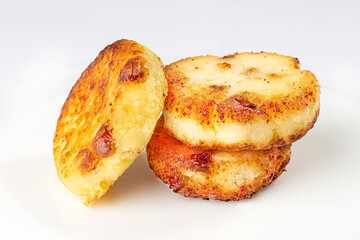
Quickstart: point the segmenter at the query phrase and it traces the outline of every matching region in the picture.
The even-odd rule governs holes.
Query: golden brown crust
[[[213,199],[227,201],[233,201],[251,197],[263,187],[269,184],[279,176],[281,175],[290,159],[290,145],[261,151],[223,152],[212,150],[205,151],[192,148],[177,140],[166,133],[163,127],[163,119],[161,118],[158,123],[154,133],[147,147],[147,152],[149,164],[157,177],[170,186],[173,191],[187,197],[198,197],[206,199]],[[239,178],[246,176],[247,168],[252,169],[256,169],[248,179],[239,183]],[[246,172],[241,176],[241,171]]]
[[[102,118],[105,124],[107,120],[102,113],[106,113],[111,112],[114,107],[112,102],[119,97],[122,91],[114,92],[113,101],[104,101],[107,93],[107,86],[109,83],[110,74],[112,74],[117,68],[123,72],[121,63],[126,59],[132,59],[131,54],[134,58],[138,58],[136,50],[140,48],[137,43],[129,40],[122,39],[108,46],[100,52],[98,56],[88,67],[82,74],[71,90],[61,110],[60,116],[58,120],[54,139],[54,143],[60,140],[59,138],[70,138],[66,142],[65,148],[69,148],[72,143],[70,139],[74,137],[72,133],[61,134],[66,127],[67,123],[66,118],[81,115],[80,120],[87,119],[83,126],[82,130],[84,135],[92,135],[89,133],[93,132],[92,125],[93,123],[88,119],[97,119]],[[92,148],[91,140],[84,148]],[[85,103],[90,104],[91,102],[91,107],[88,109]],[[62,161],[65,162],[67,158],[63,158]],[[120,50],[122,54],[117,54]],[[58,149],[54,148],[54,152]],[[80,148],[79,152],[83,150]]]
[[[172,130],[165,117],[165,127],[170,134],[189,145],[204,149],[238,150],[265,149],[291,143],[304,136],[316,121],[319,110],[319,104],[320,88],[315,75],[308,71],[300,71],[300,64],[298,59],[273,53],[237,53],[220,58],[213,56],[202,56],[184,59],[173,63],[165,67],[165,72],[169,85],[168,95],[165,102],[165,112],[178,119],[192,119],[198,124],[216,132],[215,128],[234,123],[240,125],[247,126],[260,122],[266,122],[268,126],[277,125],[279,121],[295,118],[299,112],[306,112],[310,109],[312,116],[310,120],[305,123],[301,122],[296,126],[291,134],[282,135],[275,134],[274,138],[270,141],[262,143],[234,142],[235,143],[211,142],[207,139],[191,140]],[[249,65],[245,67],[237,62],[243,59],[246,65],[246,59],[253,56],[280,59],[279,61],[284,67],[273,72]],[[262,87],[261,91],[256,88],[249,90],[242,86],[242,81],[252,82]],[[240,81],[226,82],[231,68],[233,79],[239,78]],[[224,76],[224,81],[210,80],[215,77]],[[266,84],[281,89],[267,90]],[[202,75],[196,75],[196,71],[203,71]],[[207,83],[207,81],[217,82],[217,84]],[[202,64],[206,61],[212,64]],[[216,63],[213,67],[212,62]]]
[[[82,195],[85,204],[94,199],[99,197],[106,192],[108,188],[144,148],[151,135],[164,102],[167,90],[167,85],[164,75],[164,68],[160,59],[147,48],[133,41],[124,39],[115,42],[102,50],[96,58],[81,75],[71,90],[63,106],[59,117],[53,142],[54,146],[53,150],[55,162],[59,177],[66,186],[76,193]]]
[[[121,64],[125,59],[132,59],[131,55],[136,59],[139,52],[139,45],[135,42],[130,40],[122,39],[108,46],[100,52],[96,59],[89,65],[72,88],[61,110],[61,113],[58,122],[57,128],[62,128],[59,125],[64,115],[68,114],[70,105],[72,111],[72,104],[76,102],[79,107],[75,110],[75,114],[81,111],[80,107],[94,95],[97,95],[97,101],[94,105],[92,111],[88,111],[84,117],[93,118],[101,110],[105,108],[112,108],[112,104],[109,102],[109,106],[105,104],[95,104],[101,102],[102,98],[105,97],[107,84],[110,77],[110,74],[118,69],[122,71]],[[122,92],[117,92],[115,98]],[[124,54],[117,54],[120,50]]]

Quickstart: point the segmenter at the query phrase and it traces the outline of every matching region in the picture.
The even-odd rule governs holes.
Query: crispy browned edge
[[[211,161],[211,156],[215,151],[204,151],[192,148],[177,140],[166,133],[163,127],[163,119],[161,118],[158,123],[154,133],[146,149],[150,168],[152,169],[157,177],[166,184],[168,184],[173,191],[186,197],[191,197],[207,199],[211,199],[225,201],[235,201],[243,199],[250,198],[261,189],[271,183],[285,171],[286,166],[290,160],[290,145],[275,148],[268,150],[262,150],[269,155],[269,164],[261,171],[261,177],[256,178],[253,182],[242,185],[235,191],[225,191],[220,187],[211,184],[211,172],[218,170],[222,166],[214,166]],[[196,171],[200,171],[206,175],[209,181],[208,185],[197,186],[195,180],[181,174],[181,171],[189,169]],[[210,155],[210,161],[198,166],[194,166],[193,155],[197,156],[200,154],[205,154]]]
[[[228,98],[224,100],[222,92],[228,86],[213,86],[209,89],[198,89],[203,93],[190,96],[184,95],[181,89],[185,87],[187,79],[183,73],[177,70],[177,64],[182,61],[196,60],[205,56],[198,56],[180,60],[165,67],[165,75],[168,82],[168,94],[165,101],[165,110],[175,114],[180,118],[189,118],[194,120],[201,125],[206,125],[211,126],[214,121],[214,115],[217,123],[236,122],[243,124],[249,124],[256,119],[261,118],[268,122],[280,115],[285,111],[290,111],[299,110],[313,106],[320,99],[320,88],[317,80],[314,74],[306,70],[301,71],[302,74],[311,79],[311,85],[302,89],[297,95],[293,96],[289,94],[284,96],[275,97],[266,102],[255,94],[243,92]],[[192,143],[184,139],[180,139],[190,146],[202,149],[215,149],[229,151],[268,149],[275,146],[280,146],[292,143],[301,138],[313,127],[317,119],[319,112],[318,108],[312,121],[308,125],[296,132],[286,138],[278,138],[268,144],[261,146],[249,144],[216,144],[210,145],[204,142]],[[264,54],[284,57],[293,61],[295,69],[300,69],[300,63],[298,59],[274,53],[251,53],[237,53],[219,58],[219,60],[231,58],[241,54]],[[178,137],[170,131],[172,130],[166,128],[167,132],[174,137]],[[257,107],[252,109],[252,105]],[[215,112],[215,115],[210,114]]]

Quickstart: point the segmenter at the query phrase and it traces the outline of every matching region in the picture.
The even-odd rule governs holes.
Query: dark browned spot
[[[298,58],[293,58],[294,64],[295,69],[300,69],[300,63]]]
[[[286,75],[282,74],[272,73],[269,73],[265,75],[270,78],[280,78]]]
[[[202,165],[200,166],[196,169],[196,171],[205,172],[203,173],[208,173],[209,171],[210,166],[208,166],[204,165],[206,166]]]
[[[112,132],[104,123],[98,131],[92,143],[92,147],[98,156],[105,158],[110,156],[114,154],[115,150],[115,144]]]
[[[171,188],[175,192],[179,191],[183,186],[181,180],[178,176],[176,176],[174,177],[169,179],[169,184]]]
[[[227,86],[221,85],[212,85],[211,84],[210,89],[212,93],[216,93],[222,91],[226,88],[227,88]]]
[[[280,110],[279,106],[277,102],[275,102],[275,104],[276,112],[280,112]]]
[[[219,119],[220,121],[224,119],[224,114],[222,112],[219,116]],[[219,108],[218,111],[219,113]]]
[[[230,54],[222,57],[222,59],[226,59],[233,58],[237,55],[239,54],[237,53],[233,53],[235,54]]]
[[[251,68],[247,68],[242,74],[247,75],[247,76],[252,75],[258,73],[260,73],[260,69],[252,67]]]
[[[279,139],[276,141],[276,144],[277,146],[281,146],[286,144],[286,141],[283,139]]]
[[[225,70],[227,70],[231,68],[231,64],[226,62],[222,62],[224,63],[217,63],[217,67],[220,69]]]
[[[137,50],[133,51],[133,53],[134,55],[142,53],[142,51],[140,50]]]
[[[92,153],[89,149],[85,148],[78,153],[77,157],[80,161],[80,167],[84,172],[88,172],[94,169],[100,161],[100,158],[96,155]]]
[[[144,59],[138,56],[138,57],[133,58],[128,60],[127,62],[121,71],[119,77],[119,82],[123,82],[134,81],[141,82],[147,80],[144,76],[146,72],[144,66]]]
[[[174,192],[177,192],[183,188],[187,183],[189,179],[190,178],[181,174],[178,173],[173,176],[169,178],[169,184],[171,188]]]
[[[245,108],[255,109],[256,107],[256,105],[252,103],[249,102],[244,96],[238,95],[239,96],[234,96],[234,100],[238,102],[238,104]]]
[[[211,162],[211,153],[207,152],[201,152],[203,153],[193,154],[190,157],[190,162],[189,168],[198,171],[205,172],[205,173],[209,171],[209,165]]]

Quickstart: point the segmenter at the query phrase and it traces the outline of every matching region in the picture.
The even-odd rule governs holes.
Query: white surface
[[[196,236],[200,239],[325,239],[360,239],[360,233],[357,229],[360,224],[360,181],[358,176],[360,168],[360,84],[359,73],[360,59],[359,3],[355,1],[307,1],[294,2],[284,1],[187,1],[129,1],[121,2],[60,1],[56,3],[45,1],[8,1],[0,7],[0,85],[0,239],[190,239]],[[293,154],[286,173],[252,199],[238,202],[219,202],[184,198],[173,193],[157,179],[149,168],[143,153],[105,196],[89,207],[81,205],[79,198],[66,189],[57,178],[52,155],[52,139],[60,109],[71,87],[86,67],[106,45],[120,38],[133,39],[147,46],[159,55],[166,64],[183,57],[208,54],[226,55],[237,51],[264,51],[277,52],[300,58],[303,68],[315,72],[322,87],[320,116],[314,128],[303,139],[293,144]]]

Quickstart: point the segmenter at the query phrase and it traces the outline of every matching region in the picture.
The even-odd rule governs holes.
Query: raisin
[[[256,105],[251,103],[243,97],[241,96],[235,96],[234,98],[239,104],[240,105],[246,108],[255,109],[256,107]]]
[[[198,171],[204,172],[208,172],[210,167],[208,165],[211,161],[211,153],[205,152],[201,152],[203,153],[193,154],[190,157],[190,168],[195,170]]]
[[[78,153],[77,158],[79,158],[81,162],[80,163],[80,167],[83,171],[88,172],[92,170],[96,167],[100,160],[100,158],[96,155],[92,153],[89,149],[85,148]]]
[[[115,150],[115,144],[112,132],[106,125],[102,125],[100,129],[98,131],[92,143],[92,147],[98,156],[102,157],[103,158],[108,157],[114,154]]]
[[[140,57],[134,57],[136,58],[129,59],[123,68],[120,73],[119,80],[119,82],[125,82],[132,81],[130,82],[144,80],[143,75],[144,77],[145,72],[144,63],[143,65],[144,60]]]

